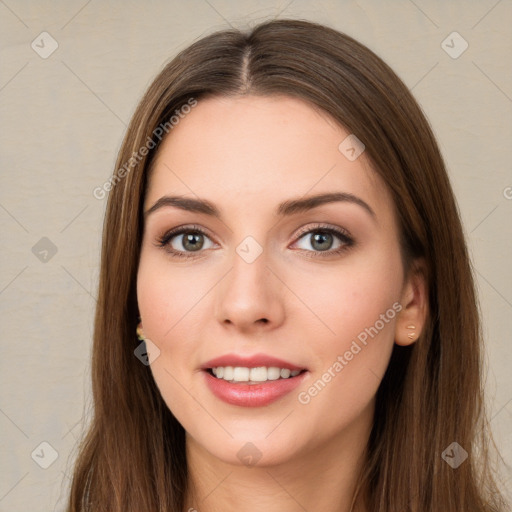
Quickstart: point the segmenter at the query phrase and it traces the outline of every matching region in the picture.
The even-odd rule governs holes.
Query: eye
[[[298,248],[311,252],[310,256],[328,256],[346,251],[349,248],[354,245],[354,241],[345,230],[322,225],[299,232],[299,239],[297,243],[301,242],[303,245]]]
[[[181,257],[192,257],[196,255],[192,253],[199,253],[203,249],[208,249],[213,247],[213,242],[201,228],[194,226],[183,226],[166,232],[163,236],[158,239],[158,245],[165,248],[172,256]]]
[[[311,227],[304,229],[298,234],[298,240],[295,244],[301,244],[298,248],[307,252],[309,257],[326,257],[341,253],[347,250],[355,244],[354,240],[351,237],[344,229],[322,225]],[[158,238],[157,245],[164,248],[172,257],[195,257],[200,255],[203,249],[210,249],[215,245],[204,230],[197,226],[181,226],[168,231],[162,236]]]

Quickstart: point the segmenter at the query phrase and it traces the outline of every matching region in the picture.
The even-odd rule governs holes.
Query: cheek
[[[197,405],[186,391],[190,388],[191,373],[197,368],[197,344],[201,339],[201,334],[204,330],[203,306],[206,302],[207,294],[218,278],[200,269],[189,270],[172,265],[160,255],[142,251],[137,278],[137,300],[145,335],[160,349],[160,354],[150,366],[153,376],[165,402],[181,422],[184,411],[187,418],[192,418],[201,414],[201,409],[195,410]]]
[[[315,327],[321,343],[315,343],[315,353],[330,353],[345,349],[360,334],[377,323],[377,328],[384,338],[392,338],[395,316],[400,306],[393,308],[393,304],[400,299],[402,284],[402,266],[399,253],[393,250],[388,254],[381,252],[362,256],[358,255],[345,265],[341,265],[336,269],[324,267],[314,272],[300,272],[298,276],[288,275],[289,282],[294,283],[293,290],[300,297],[310,310],[307,315],[302,315],[302,322],[309,322],[310,328]]]
[[[137,278],[137,300],[146,336],[165,344],[174,338],[184,323],[189,327],[196,324],[193,320],[198,311],[200,303],[214,283],[214,276],[197,267],[192,270],[167,262],[161,255],[142,252]],[[192,333],[189,331],[188,339]]]
[[[402,270],[400,258],[397,254],[388,258],[359,260],[357,265],[348,266],[335,273],[330,273],[328,281],[317,275],[315,279],[305,280],[298,293],[302,293],[311,309],[317,313],[320,321],[314,320],[316,331],[322,334],[315,337],[314,347],[311,354],[314,361],[314,371],[300,391],[298,401],[308,412],[309,421],[315,422],[322,417],[322,428],[334,431],[341,425],[348,424],[366,408],[370,406],[387,367],[393,346],[396,317],[402,307],[398,301],[402,284]]]

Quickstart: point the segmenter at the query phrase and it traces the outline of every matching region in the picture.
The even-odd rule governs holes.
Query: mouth
[[[232,384],[242,384],[255,385],[273,381],[292,379],[307,371],[304,369],[300,370],[296,369],[284,368],[273,366],[268,367],[264,366],[253,367],[231,366],[219,366],[205,369],[213,378],[221,379]]]
[[[283,360],[262,354],[258,354],[251,356],[242,356],[234,354],[229,354],[212,360],[204,364],[201,368],[205,380],[205,384],[214,396],[226,403],[244,407],[259,407],[268,405],[288,395],[303,382],[309,372],[307,368],[301,367]]]

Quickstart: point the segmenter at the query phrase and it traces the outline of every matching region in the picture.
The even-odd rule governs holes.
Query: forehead
[[[254,211],[272,207],[288,198],[328,192],[342,192],[354,194],[371,203],[375,210],[390,210],[391,199],[382,180],[372,169],[364,154],[351,162],[339,148],[340,144],[351,134],[330,117],[302,100],[284,96],[250,96],[199,99],[197,105],[182,117],[162,143],[154,162],[147,191],[145,209],[164,194],[198,196],[219,204],[221,211],[224,205]]]

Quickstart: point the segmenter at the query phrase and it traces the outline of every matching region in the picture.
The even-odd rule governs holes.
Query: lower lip
[[[251,384],[231,383],[223,379],[216,378],[207,371],[204,371],[206,382],[209,388],[216,397],[229,404],[247,407],[259,407],[267,405],[283,397],[291,392],[302,382],[304,377],[307,372],[304,372],[294,377],[265,382],[257,384]]]

